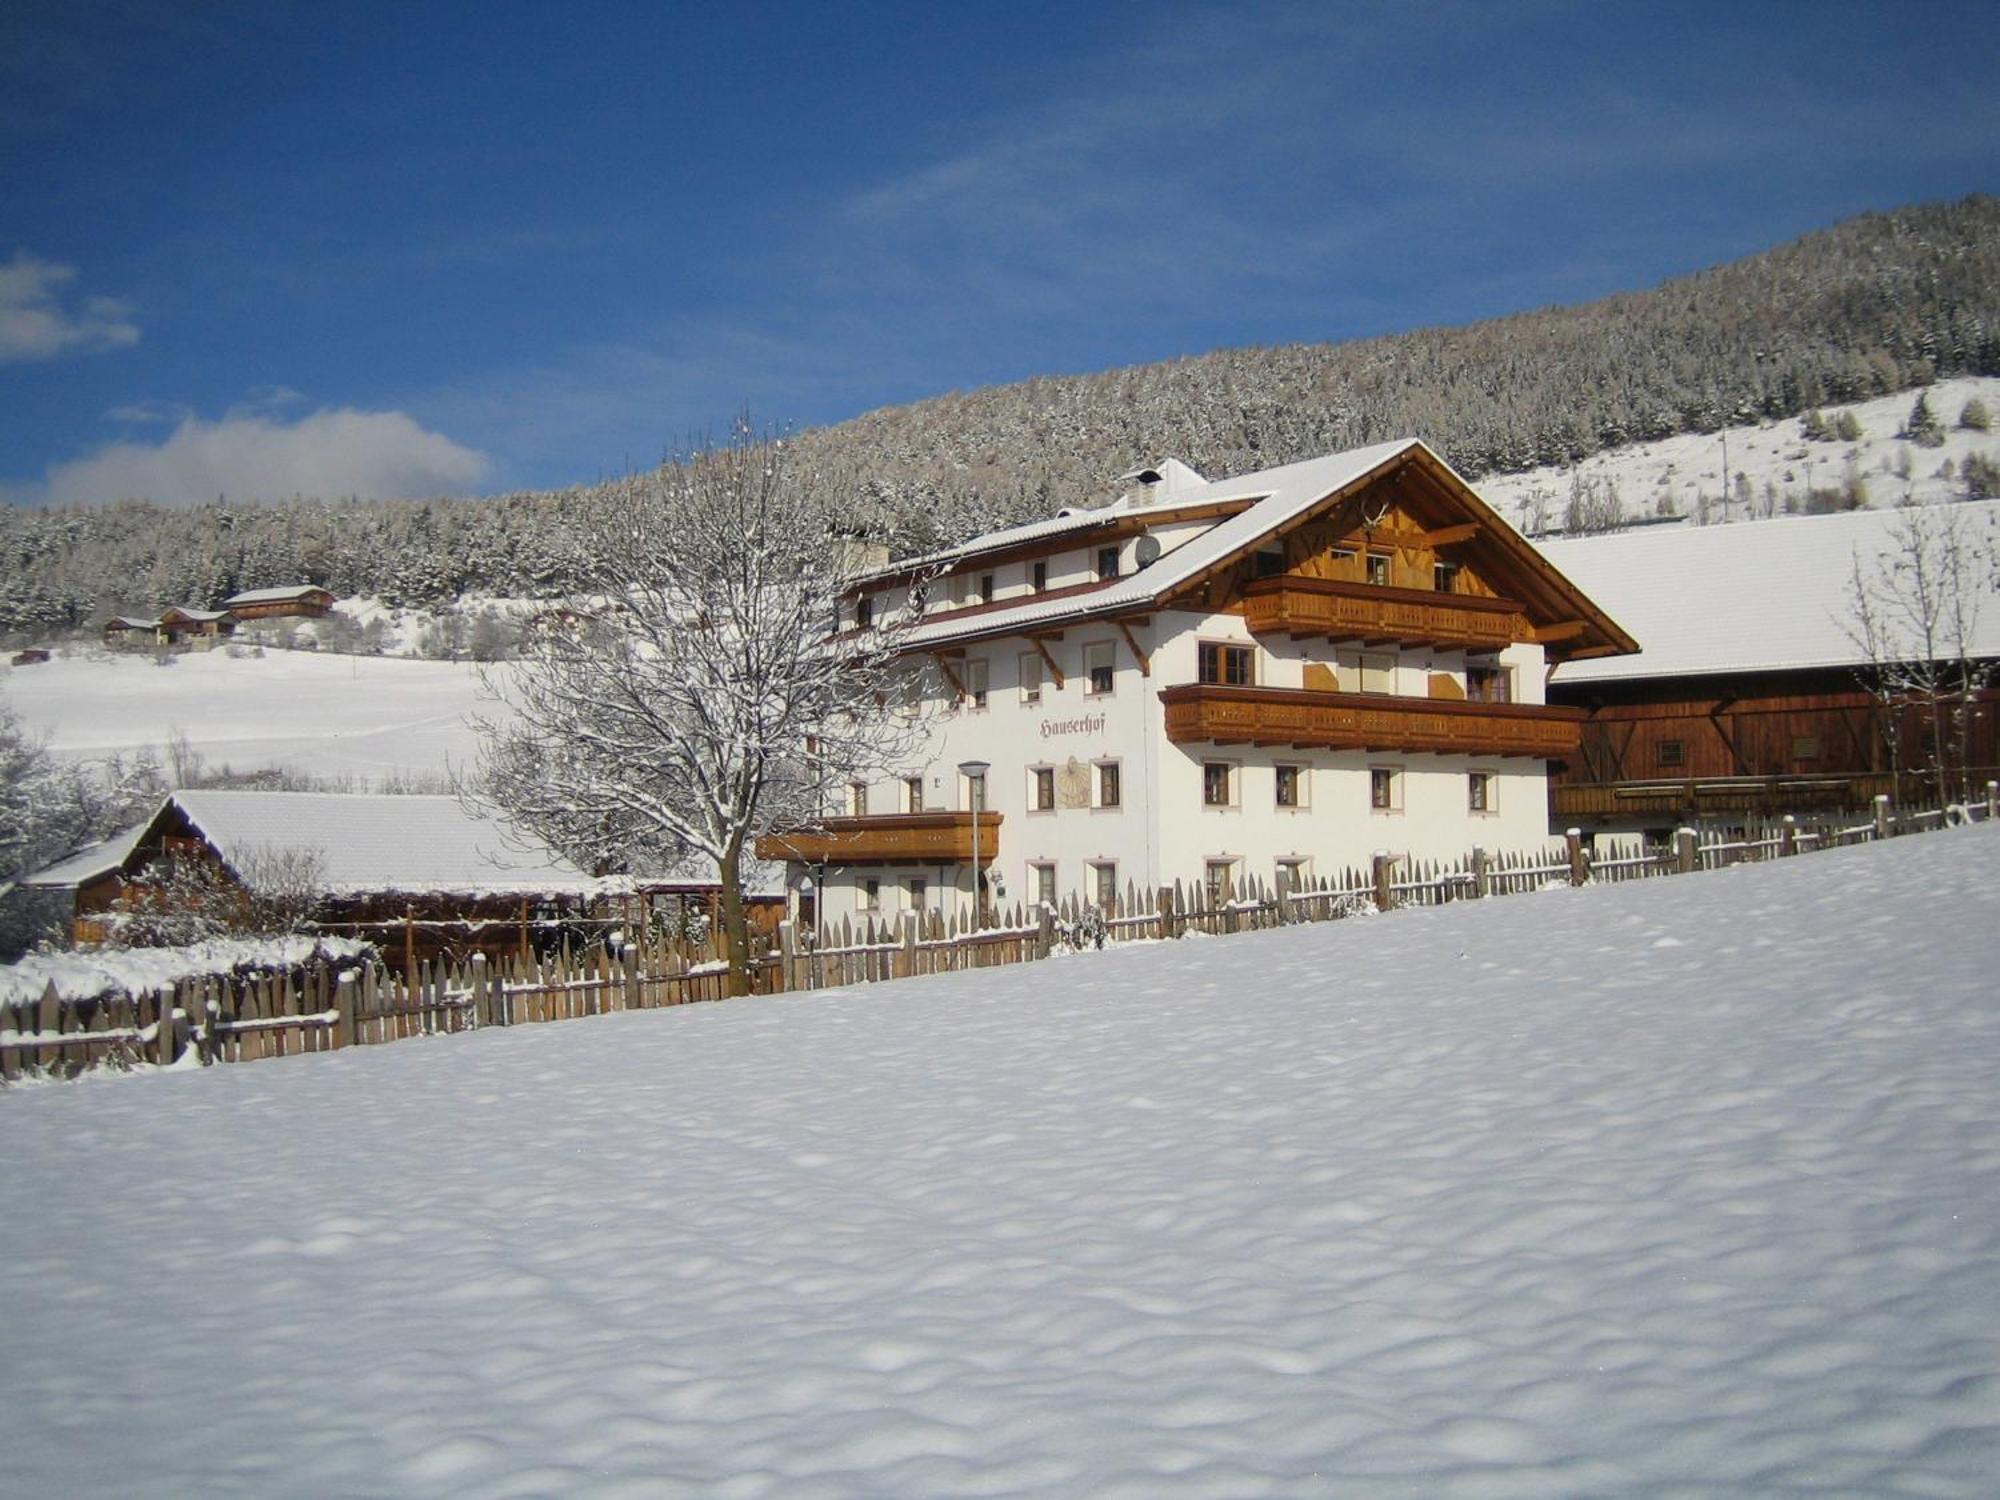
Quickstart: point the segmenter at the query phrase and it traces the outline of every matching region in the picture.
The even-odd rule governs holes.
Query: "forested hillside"
[[[2000,198],[1978,197],[1860,217],[1762,254],[1640,292],[1474,324],[1345,343],[1241,349],[1094,375],[1048,377],[882,410],[796,439],[807,461],[855,476],[854,515],[911,546],[1114,494],[1113,475],[1170,453],[1218,476],[1402,435],[1423,436],[1470,476],[1580,460],[1608,446],[1863,400],[1956,374],[2000,374]],[[413,604],[441,602],[464,591],[548,595],[566,586],[561,533],[572,493],[424,502],[322,500],[168,507],[110,497],[102,507],[0,512],[0,632],[83,625],[109,612],[176,603],[211,604],[238,588],[303,581]]]

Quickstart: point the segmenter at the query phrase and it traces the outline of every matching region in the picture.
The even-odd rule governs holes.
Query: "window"
[[[1363,693],[1374,694],[1393,694],[1395,686],[1396,657],[1385,654],[1363,653],[1358,658],[1358,690]]]
[[[1819,756],[1819,737],[1811,735],[1796,735],[1792,741],[1792,756],[1794,760],[1816,760]]]
[[[867,787],[865,782],[855,781],[848,785],[848,813],[853,816],[865,816],[868,810],[867,803]]]
[[[1475,771],[1468,774],[1468,811],[1477,815],[1497,812],[1496,792],[1497,784],[1493,772]]]
[[[978,812],[986,810],[987,804],[985,775],[965,777],[966,806],[969,811]]]
[[[1253,682],[1253,647],[1201,641],[1198,645],[1198,679],[1201,683],[1248,686]]]
[[[1436,592],[1450,593],[1457,592],[1457,588],[1460,569],[1457,564],[1438,562],[1433,567],[1433,586]]]
[[[922,776],[911,776],[903,779],[905,811],[909,813],[921,813],[924,809],[924,785]]]
[[[1371,585],[1386,586],[1390,585],[1390,557],[1385,553],[1369,552],[1366,561],[1366,579]]]
[[[1038,654],[1027,653],[1021,655],[1018,660],[1021,695],[1021,702],[1025,705],[1038,705],[1042,699],[1042,660]]]
[[[864,629],[871,628],[873,621],[873,598],[864,594],[855,601],[855,615],[857,628]]]
[[[867,878],[861,882],[859,892],[859,909],[864,912],[872,913],[880,910],[880,881],[874,878]]]
[[[928,889],[927,880],[922,877],[910,877],[906,883],[906,893],[907,909],[913,912],[922,913],[928,909]]]
[[[1052,862],[1033,864],[1029,865],[1030,887],[1034,894],[1033,900],[1040,905],[1054,906],[1057,900],[1056,865]]]
[[[1209,907],[1220,906],[1234,899],[1233,860],[1220,859],[1207,861],[1205,865],[1205,882]]]
[[[1119,550],[1116,546],[1097,549],[1096,558],[1097,577],[1101,582],[1116,579],[1119,575],[1120,561]]]
[[[1055,774],[1053,767],[1039,767],[1030,769],[1031,782],[1029,806],[1031,811],[1053,811],[1056,805]]]
[[[1685,745],[1683,740],[1671,739],[1658,742],[1656,750],[1657,766],[1664,768],[1677,768],[1685,765]]]
[[[1106,695],[1112,692],[1115,678],[1116,646],[1109,642],[1086,644],[1084,651],[1084,666],[1086,681],[1085,695]]]
[[[1111,911],[1117,904],[1117,868],[1115,863],[1099,862],[1091,866],[1091,874],[1094,904],[1102,911]]]
[[[1275,768],[1275,803],[1277,807],[1294,809],[1306,806],[1306,786],[1305,767],[1293,764],[1278,764]]]
[[[978,583],[977,597],[981,604],[991,604],[995,597],[995,574],[988,572],[980,575]]]
[[[1096,766],[1097,780],[1097,805],[1101,808],[1116,808],[1122,805],[1121,769],[1120,762],[1102,762]]]
[[[1286,555],[1283,546],[1260,548],[1254,555],[1254,576],[1261,579],[1280,575],[1284,573],[1286,566]]]
[[[1205,762],[1202,767],[1202,789],[1203,805],[1209,807],[1228,807],[1233,805],[1232,788],[1232,764],[1224,762]]]
[[[1280,897],[1295,895],[1306,888],[1309,878],[1309,861],[1302,858],[1283,858],[1276,861],[1275,872],[1275,890]]]
[[[1031,567],[1031,582],[1033,590],[1037,593],[1044,592],[1048,585],[1048,565],[1046,561],[1035,561]]]
[[[1511,702],[1511,672],[1509,668],[1495,666],[1491,667],[1467,667],[1467,696],[1470,701],[1497,703]]]
[[[1370,768],[1370,805],[1374,811],[1391,812],[1401,810],[1401,774],[1396,768],[1382,767]]]
[[[983,659],[967,660],[964,666],[964,682],[970,706],[973,710],[984,710],[988,705],[988,691],[989,663]]]

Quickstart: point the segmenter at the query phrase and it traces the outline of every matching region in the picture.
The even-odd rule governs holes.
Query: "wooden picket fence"
[[[1865,822],[1787,817],[1725,831],[1683,829],[1664,842],[1635,837],[1586,840],[1575,831],[1539,850],[1495,855],[1476,849],[1463,862],[1405,862],[1384,857],[1280,891],[1255,878],[1230,891],[1177,883],[1147,893],[1129,885],[1101,910],[1071,896],[1056,904],[991,912],[977,927],[965,916],[905,912],[893,921],[848,921],[801,934],[788,921],[751,965],[753,994],[833,988],[1040,960],[1055,954],[1138,940],[1171,941],[1198,934],[1218,936],[1394,908],[1518,894],[1550,885],[1649,879],[1798,854],[2000,816],[2000,798],[1991,787],[1984,802],[1893,812],[1883,797]],[[410,1038],[724,999],[727,971],[716,939],[698,943],[644,937],[636,942],[595,942],[551,956],[411,964],[403,970],[375,961],[188,979],[164,991],[79,999],[61,995],[52,984],[37,1000],[0,1005],[0,1084],[31,1076],[70,1076],[94,1067],[239,1062]]]

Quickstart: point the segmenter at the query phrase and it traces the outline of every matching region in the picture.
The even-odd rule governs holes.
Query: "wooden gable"
[[[1252,603],[1289,591],[1298,598],[1344,598],[1351,607],[1295,611],[1275,626],[1296,635],[1321,634],[1398,638],[1487,651],[1518,640],[1541,643],[1552,660],[1634,652],[1638,644],[1554,568],[1428,449],[1413,445],[1391,461],[1308,509],[1286,525],[1262,536],[1182,588],[1174,601],[1210,610],[1272,616]],[[1372,600],[1383,619],[1378,628],[1361,621]]]

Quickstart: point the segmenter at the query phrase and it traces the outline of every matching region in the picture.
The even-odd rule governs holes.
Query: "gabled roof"
[[[1065,508],[1054,517],[993,531],[954,546],[900,559],[854,579],[855,585],[887,581],[934,570],[947,571],[986,555],[1006,551],[1025,544],[1084,531],[1137,517],[1165,522],[1214,503],[1214,496],[1190,497],[1190,487],[1182,487],[1169,499],[1139,508],[1124,497],[1108,505],[1094,508]],[[1192,477],[1193,487],[1208,487],[1194,471],[1172,459],[1165,461]]]
[[[22,878],[18,883],[24,887],[43,888],[68,888],[80,886],[120,870],[137,846],[148,824],[140,823],[100,842],[90,845],[65,859]]]
[[[1867,566],[1892,552],[1900,511],[1862,511],[1710,526],[1651,527],[1599,536],[1545,541],[1539,548],[1554,565],[1635,627],[1646,647],[1639,656],[1613,661],[1579,661],[1562,664],[1553,680],[1573,684],[1712,674],[1859,667],[1867,656],[1845,627],[1852,617],[1851,583],[1856,556]],[[1981,501],[1935,508],[1976,537],[2000,536],[2000,501]],[[1988,590],[1979,613],[1974,644],[1976,654],[2000,659],[2000,595]]]
[[[618,887],[592,877],[497,817],[479,817],[453,796],[283,792],[244,790],[193,790],[173,793],[148,825],[149,833],[177,808],[241,879],[253,875],[260,855],[269,850],[309,850],[320,856],[319,880],[329,895],[410,894],[593,894]]]
[[[238,606],[297,600],[310,595],[318,594],[332,597],[331,591],[317,585],[296,585],[248,590],[234,594],[224,601],[224,608],[233,608]]]
[[[118,628],[152,630],[157,628],[160,622],[157,618],[115,616],[106,622],[105,629]]]
[[[161,613],[160,623],[167,623],[172,620],[184,620],[197,623],[203,623],[219,621],[227,617],[229,613],[226,609],[213,611],[173,605]]]
[[[1482,537],[1523,604],[1539,617],[1580,619],[1584,631],[1563,650],[1635,651],[1638,644],[1491,509],[1451,467],[1420,440],[1406,438],[1183,489],[1172,507],[1150,507],[1131,513],[1168,520],[1176,510],[1242,500],[1247,506],[1168,552],[1135,574],[1055,596],[1030,596],[980,609],[944,611],[899,631],[898,642],[907,649],[929,649],[956,642],[1044,629],[1090,618],[1155,608],[1222,568],[1254,552],[1259,544],[1404,466],[1416,466],[1455,512],[1480,524]],[[984,550],[995,538],[1058,534],[1059,522],[996,533],[967,544],[958,553]]]

